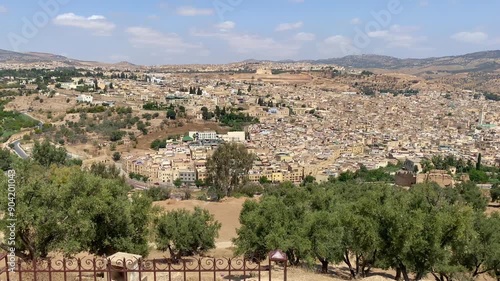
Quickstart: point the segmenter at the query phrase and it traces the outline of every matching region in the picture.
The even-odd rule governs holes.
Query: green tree
[[[262,184],[266,184],[271,183],[273,182],[269,180],[266,176],[263,176],[259,178],[259,183]]]
[[[67,150],[63,147],[58,148],[54,146],[46,139],[43,143],[35,142],[32,154],[32,159],[43,166],[47,167],[53,164],[60,165],[65,165],[67,157]]]
[[[181,178],[178,178],[174,180],[174,185],[178,188],[180,188],[181,187],[183,183]]]
[[[276,194],[272,194],[265,196],[260,202],[250,201],[245,202],[242,210],[240,216],[241,227],[237,230],[238,237],[232,241],[236,245],[235,255],[244,255],[248,260],[261,261],[265,259],[271,250],[280,249],[286,253],[289,261],[292,265],[298,265],[302,260],[306,259],[311,251],[311,244],[307,236],[310,230],[304,222],[306,221],[308,201],[308,194],[302,190],[296,190],[292,188],[283,187],[278,190]]]
[[[148,196],[154,201],[162,201],[166,200],[170,198],[170,190],[164,187],[158,187],[152,187],[143,192]]]
[[[120,160],[121,158],[121,154],[118,152],[114,152],[113,155],[113,157],[112,157],[115,162]]]
[[[500,185],[497,183],[493,185],[490,191],[490,196],[492,200],[492,202],[498,202],[498,201],[500,198]]]
[[[174,111],[176,110],[170,109],[167,111],[167,115],[166,115],[168,119],[175,120],[177,115],[178,114]]]
[[[311,175],[307,175],[304,179],[302,183],[302,185],[305,185],[314,183],[316,180],[316,178],[315,177]]]
[[[9,150],[5,149],[0,149],[0,170],[5,171],[9,170],[11,167],[13,161],[12,156]]]
[[[225,196],[230,196],[233,190],[242,184],[244,180],[248,175],[249,170],[253,167],[254,156],[251,152],[250,154],[243,144],[235,143],[226,143],[219,146],[208,160],[206,165],[208,174],[207,183],[215,189],[218,198]]]
[[[207,211],[197,207],[192,213],[186,210],[178,210],[166,213],[157,218],[155,224],[156,236],[155,241],[159,250],[169,252],[170,258],[174,261],[179,261],[182,256],[189,256],[198,254],[202,254],[211,249],[215,248],[215,240],[222,225],[214,219],[214,216]]]
[[[478,155],[476,166],[476,170],[480,171],[481,169],[482,154],[480,152]]]
[[[199,179],[196,179],[195,182],[196,187],[200,187],[205,185],[204,184],[203,180]]]
[[[53,166],[48,169],[34,162],[28,161],[21,161],[15,165],[16,175],[16,217],[17,221],[15,233],[16,241],[16,255],[29,259],[44,258],[51,252],[58,252],[68,256],[83,252],[90,252],[98,255],[107,254],[112,254],[118,251],[124,251],[145,255],[148,251],[147,241],[152,204],[150,200],[135,196],[129,201],[128,194],[130,187],[119,180],[113,179],[107,179],[82,171],[80,167],[59,167]],[[7,178],[2,174],[0,178],[0,185],[2,194],[1,203],[7,205]],[[0,221],[4,228],[8,223],[8,217],[4,216]],[[8,248],[8,241],[4,240],[1,248]]]

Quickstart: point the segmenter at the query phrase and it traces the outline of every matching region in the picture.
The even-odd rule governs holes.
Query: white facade
[[[217,134],[215,131],[211,131],[201,132],[191,131],[193,132],[189,132],[189,136],[194,139],[197,140],[214,140],[218,139]]]
[[[93,96],[82,94],[77,97],[77,102],[85,102],[92,103],[93,101]]]
[[[227,134],[219,136],[226,142],[245,142],[245,132],[243,131],[238,131],[236,132],[228,132]]]

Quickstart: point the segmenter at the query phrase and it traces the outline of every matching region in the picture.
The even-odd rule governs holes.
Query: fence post
[[[108,257],[106,260],[107,274],[107,280],[110,281],[111,281],[111,261]]]
[[[168,267],[169,281],[171,281],[171,260],[168,260]]]
[[[184,279],[182,280],[186,281],[187,279],[186,270],[187,270],[186,266],[186,262],[185,259],[182,259],[183,265]]]
[[[94,281],[97,281],[97,262],[95,256],[93,259],[93,263],[94,277]]]
[[[228,275],[229,281],[231,278],[231,269],[232,265],[231,264],[231,260],[232,259],[228,258],[228,267],[229,271],[228,273],[229,277]]]
[[[271,258],[269,258],[269,269],[268,267],[269,273],[269,281],[272,281],[272,276],[271,278],[272,273],[271,275],[272,271],[271,264]]]
[[[246,259],[244,256],[243,261],[243,280],[246,281]]]
[[[10,277],[9,275],[11,268],[9,262],[9,256],[7,255],[5,255],[5,265],[7,281],[10,281]],[[15,270],[15,262],[14,264],[14,272]]]
[[[123,265],[122,272],[124,273],[125,281],[128,281],[128,270],[126,262],[126,258],[124,256],[123,261]]]
[[[82,278],[82,272],[81,259],[79,258],[78,257],[77,262],[78,268],[79,280],[83,279]]]
[[[216,259],[214,256],[213,263],[213,267],[214,273],[213,271],[214,280],[218,280],[216,278],[216,274],[217,270],[216,270],[217,268],[216,263]]]
[[[156,259],[153,259],[153,276],[154,274],[153,278],[154,276],[154,281],[156,281]]]
[[[285,262],[284,269],[284,281],[287,281],[287,272],[288,258]]]
[[[142,268],[142,258],[139,258],[138,262],[138,266],[139,274],[138,273],[139,277],[139,281],[142,281],[142,270],[141,272]]]
[[[18,268],[19,276],[19,280],[22,280],[22,264],[21,259],[18,259]]]
[[[198,265],[199,275],[199,279],[200,281],[202,280],[201,277],[202,273],[200,272],[202,272],[202,268],[201,263],[202,265],[202,259],[200,258],[198,258]]]
[[[33,266],[33,271],[34,281],[37,281],[37,276],[36,261],[36,257],[32,260]]]
[[[68,280],[67,279],[66,266],[66,260],[63,256],[63,261],[62,259],[63,265],[63,269],[64,281]]]
[[[49,281],[52,281],[52,263],[50,257],[48,260],[48,267]]]
[[[262,262],[258,261],[258,281],[261,281],[261,263]]]

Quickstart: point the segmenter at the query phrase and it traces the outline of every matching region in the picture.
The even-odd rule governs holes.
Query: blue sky
[[[280,0],[145,0],[139,1],[107,0],[0,0],[0,49],[46,52],[68,56],[72,58],[108,62],[129,61],[133,63],[151,65],[160,64],[221,63],[241,61],[247,59],[316,59],[343,56],[353,54],[377,54],[401,57],[423,57],[453,55],[485,50],[500,49],[500,16],[500,1],[496,0]]]

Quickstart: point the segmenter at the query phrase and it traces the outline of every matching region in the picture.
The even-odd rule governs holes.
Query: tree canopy
[[[418,280],[430,273],[438,280],[451,280],[460,277],[471,278],[485,272],[500,270],[500,256],[497,250],[497,237],[500,226],[500,215],[488,217],[483,214],[486,208],[486,200],[475,184],[465,184],[453,189],[444,189],[434,184],[418,184],[409,191],[385,184],[361,183],[351,181],[308,185],[300,187],[287,184],[268,190],[260,201],[246,201],[240,216],[241,227],[237,231],[238,236],[234,241],[237,254],[245,255],[248,259],[265,260],[267,252],[278,248],[285,251],[291,264],[322,262],[322,272],[327,272],[330,263],[344,262],[353,278],[366,276],[374,266],[384,269],[393,268],[396,272],[396,279],[410,280],[411,273]],[[485,250],[491,245],[492,252]]]
[[[233,191],[242,184],[247,176],[249,171],[252,167],[255,156],[249,152],[243,144],[235,143],[224,143],[218,147],[213,154],[207,161],[207,182],[214,190],[218,198],[226,196],[230,196]]]
[[[156,232],[156,237],[155,239],[158,249],[162,251],[169,251],[170,258],[175,261],[179,261],[182,256],[188,256],[198,254],[202,254],[211,249],[215,248],[215,238],[217,238],[221,226],[208,211],[197,207],[194,212],[190,212],[184,209],[169,212],[158,217],[155,224]]]
[[[47,257],[50,252],[58,252],[68,256],[83,252],[88,252],[100,255],[123,251],[145,255],[148,251],[147,239],[152,205],[151,201],[148,197],[134,196],[129,200],[128,193],[132,189],[119,179],[103,177],[87,171],[83,171],[78,167],[52,166],[48,168],[31,161],[20,161],[14,165],[16,186],[16,231],[15,236],[16,254],[21,257],[30,259]],[[6,175],[0,174],[1,195],[0,204],[6,206],[8,187]],[[0,222],[3,226],[9,223],[8,216],[3,216]],[[5,249],[8,241],[4,240],[0,246]]]

